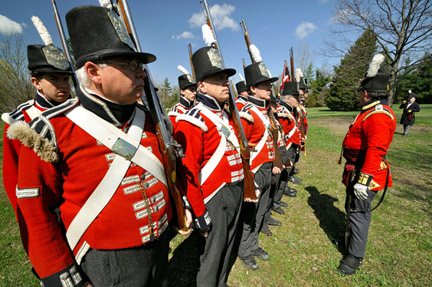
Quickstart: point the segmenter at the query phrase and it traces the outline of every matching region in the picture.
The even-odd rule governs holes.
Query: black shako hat
[[[184,74],[178,77],[178,82],[180,90],[183,90],[188,87],[193,86],[197,86],[196,82],[195,82],[190,74]]]
[[[200,82],[209,76],[219,73],[223,72],[229,75],[227,77],[233,76],[236,72],[236,70],[231,68],[225,68],[219,50],[212,46],[210,47],[205,47],[201,48],[195,52],[192,56],[192,61],[195,73],[196,81]]]
[[[240,82],[236,83],[236,89],[238,94],[242,93],[242,92],[247,90],[247,87],[245,81],[238,81]]]
[[[156,58],[153,54],[138,52],[135,49],[131,39],[127,32],[126,28],[117,15],[111,10],[104,7],[96,6],[80,6],[70,10],[66,15],[66,20],[77,68],[81,67],[88,61],[98,61],[121,56],[137,58],[143,64],[154,62]]]
[[[292,82],[286,82],[282,91],[281,95],[285,96],[290,95],[298,97],[299,95],[299,83],[295,81],[290,81]]]
[[[362,80],[360,86],[357,90],[365,90],[369,92],[373,92],[386,93],[389,91],[389,83],[390,75],[384,72],[382,68],[380,68],[375,76],[371,77],[367,77]]]
[[[245,77],[247,85],[248,90],[251,86],[255,86],[263,82],[267,81],[274,82],[278,80],[278,78],[276,77],[270,77],[269,73],[264,63],[265,62],[259,61],[261,62],[254,63],[244,68]]]
[[[304,77],[300,77],[299,85],[299,89],[308,89],[309,87],[307,85],[307,81]]]
[[[51,44],[47,45],[28,45],[27,48],[28,68],[31,74],[33,75],[45,73],[56,73],[73,74],[72,70],[62,51],[58,48]]]

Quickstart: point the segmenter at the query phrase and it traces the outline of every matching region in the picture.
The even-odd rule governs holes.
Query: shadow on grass
[[[310,194],[308,201],[309,206],[313,209],[315,215],[319,221],[320,226],[331,242],[333,243],[333,240],[343,240],[345,231],[346,217],[345,213],[340,210],[333,204],[339,200],[327,194],[321,192],[314,186],[309,186],[305,188]],[[343,255],[344,249],[336,247]]]
[[[194,232],[189,236],[173,251],[173,255],[169,263],[168,271],[169,277],[169,287],[183,287],[196,286],[196,276],[198,272],[200,264],[199,263],[199,256],[198,241],[200,236],[198,232]]]

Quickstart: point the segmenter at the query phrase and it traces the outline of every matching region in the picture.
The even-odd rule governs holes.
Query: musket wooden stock
[[[190,59],[191,72],[194,80],[196,81],[196,78],[193,64],[192,59],[192,47],[190,42],[188,45],[189,60]]]
[[[148,66],[144,64],[147,77],[144,78],[145,87],[145,93],[147,95],[147,100],[152,118],[154,125],[155,123],[156,134],[158,139],[159,147],[163,160],[165,173],[167,178],[168,188],[175,207],[179,230],[188,230],[186,223],[186,217],[181,194],[176,184],[176,161],[177,157],[174,145],[176,144],[169,133],[165,125],[165,121],[162,115],[163,108],[158,100],[156,91],[150,76],[150,72],[147,67]],[[142,52],[136,34],[131,17],[126,0],[118,0],[117,4],[120,8],[123,17],[122,18],[130,36],[139,52]]]

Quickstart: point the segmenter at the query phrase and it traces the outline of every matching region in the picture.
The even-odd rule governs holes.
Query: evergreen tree
[[[423,104],[427,104],[432,103],[432,57],[430,53],[426,53],[418,64],[407,69],[398,77],[397,89],[396,96],[399,101],[405,100],[408,94],[408,90],[412,90],[413,93],[416,97],[416,101]]]
[[[371,31],[367,30],[359,37],[342,60],[340,65],[334,69],[335,74],[332,80],[331,86],[326,93],[325,98],[325,104],[332,110],[348,111],[349,110],[357,110],[360,106],[358,94],[354,89],[358,87],[361,79],[364,77],[372,58],[377,49],[376,40],[373,33]]]
[[[327,75],[322,71],[318,69],[316,69],[315,74],[315,80],[312,81],[309,87],[310,88],[309,93],[309,95],[306,103],[308,107],[321,107],[325,105],[324,98],[324,94],[326,85],[330,82],[330,77]]]

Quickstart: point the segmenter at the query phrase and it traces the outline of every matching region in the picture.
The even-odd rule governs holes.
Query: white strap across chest
[[[270,121],[263,115],[263,113],[254,106],[250,109],[252,110],[256,113],[262,122],[263,122],[265,129],[264,133],[261,139],[258,143],[255,148],[255,151],[253,151],[250,159],[250,163],[251,165],[253,161],[260,152],[264,146],[265,142],[266,143],[268,136],[268,129],[270,125]]]
[[[73,251],[83,234],[111,199],[121,183],[132,161],[144,168],[166,185],[166,178],[161,176],[158,165],[161,165],[157,158],[146,149],[140,145],[145,121],[145,113],[140,109],[136,109],[136,114],[127,135],[120,130],[79,106],[76,108],[66,113],[66,116],[100,142],[112,150],[123,155],[117,154],[104,177],[97,187],[92,193],[71,223],[67,231],[66,236],[70,247]],[[153,157],[158,161],[154,161]],[[160,176],[164,181],[160,180]]]
[[[239,143],[237,138],[231,128],[227,117],[225,113],[223,113],[223,119],[216,115],[203,105],[200,103],[195,107],[204,115],[215,124],[218,130],[222,132],[221,140],[216,150],[210,159],[206,164],[201,170],[199,174],[199,178],[201,185],[205,182],[214,170],[221,160],[225,153],[227,140],[228,139],[235,148],[239,150]]]

